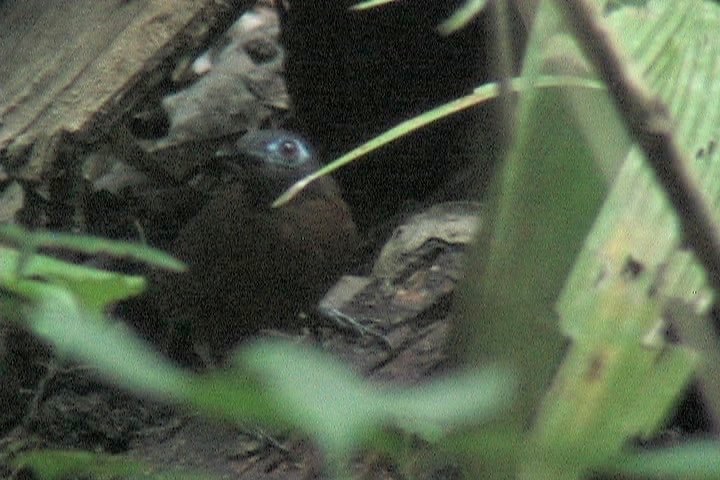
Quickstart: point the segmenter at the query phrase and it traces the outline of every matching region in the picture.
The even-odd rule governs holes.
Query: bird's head
[[[304,139],[295,133],[284,130],[258,130],[247,133],[230,145],[216,152],[216,158],[245,184],[249,189],[271,201],[298,180],[318,169],[320,165],[317,160],[313,149]]]

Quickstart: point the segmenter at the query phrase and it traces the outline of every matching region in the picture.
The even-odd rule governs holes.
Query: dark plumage
[[[185,274],[164,274],[158,278],[152,296],[155,313],[174,327],[170,329],[170,350],[187,349],[188,336],[196,350],[220,358],[243,338],[263,328],[293,327],[298,325],[298,313],[311,309],[347,266],[358,243],[357,233],[350,212],[333,180],[327,176],[311,184],[287,205],[273,209],[270,205],[277,196],[296,181],[319,167],[313,151],[300,137],[287,131],[266,130],[248,133],[217,158],[233,171],[237,179],[221,188],[196,216],[189,221],[172,244],[171,252],[190,266]]]

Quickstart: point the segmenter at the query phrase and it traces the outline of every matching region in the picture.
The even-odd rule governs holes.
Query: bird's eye
[[[288,166],[294,166],[302,164],[308,160],[310,153],[301,141],[291,138],[281,138],[266,144],[266,151],[271,161]]]
[[[285,140],[280,143],[278,151],[282,157],[289,160],[292,159],[298,155],[299,148],[296,142],[289,140]]]

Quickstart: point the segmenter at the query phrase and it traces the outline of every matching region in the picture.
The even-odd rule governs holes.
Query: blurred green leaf
[[[16,225],[1,225],[0,230],[0,242],[12,244],[15,248],[0,245],[0,286],[28,300],[39,302],[55,288],[64,288],[74,293],[82,304],[91,311],[99,312],[111,305],[139,294],[145,289],[146,282],[143,277],[123,274],[68,262],[37,253],[38,248],[63,248],[90,255],[103,254],[129,258],[176,271],[181,271],[185,268],[182,263],[165,253],[148,247],[86,236],[63,234],[48,232],[30,232]]]
[[[709,441],[694,441],[684,445],[680,445],[670,448],[653,450],[645,452],[621,454],[612,459],[606,469],[613,474],[618,475],[663,478],[677,478],[698,480],[703,479],[715,479],[720,478],[720,442],[707,440]]]
[[[41,231],[29,231],[17,225],[7,224],[0,226],[0,242],[9,243],[14,245],[21,249],[27,248],[34,252],[38,248],[62,248],[89,255],[104,254],[119,258],[126,258],[174,271],[184,271],[185,267],[181,262],[164,252],[147,246],[86,235],[79,235]]]
[[[70,292],[58,289],[53,291],[53,297],[48,296],[30,313],[29,324],[35,334],[52,344],[61,355],[69,356],[92,366],[103,377],[143,395],[151,395],[179,405],[201,409],[205,415],[237,421],[257,421],[286,426],[287,421],[275,404],[269,402],[267,394],[260,388],[255,380],[241,369],[226,371],[213,371],[205,375],[196,375],[179,368],[172,364],[149,344],[135,335],[123,323],[113,322],[100,314],[91,312],[83,307]]]
[[[461,322],[451,342],[460,357],[474,366],[489,360],[506,362],[520,370],[520,402],[509,421],[516,426],[527,424],[556,368],[565,342],[560,333],[553,307],[602,202],[607,188],[607,176],[595,151],[588,146],[585,132],[566,101],[564,89],[527,89],[520,96],[515,141],[492,188],[489,217],[492,228],[482,230],[485,237],[478,240],[470,255],[466,278],[461,288]],[[538,14],[536,29],[551,32],[559,26],[559,16],[546,9]],[[542,76],[542,62],[527,62],[524,72],[526,83],[532,84]],[[540,47],[528,45],[529,55]],[[595,91],[589,90],[585,94],[591,97]]]
[[[71,263],[43,255],[35,254],[28,255],[21,267],[21,252],[0,246],[0,286],[33,301],[40,301],[54,289],[66,289],[74,293],[87,309],[98,312],[117,302],[137,295],[145,290],[146,282],[143,277],[122,274]]]
[[[12,461],[16,468],[29,468],[43,480],[60,480],[75,476],[84,476],[91,475],[95,478],[102,480],[111,480],[120,477],[160,480],[170,479],[187,480],[209,480],[216,477],[209,475],[176,471],[170,472],[162,472],[148,465],[138,462],[127,457],[74,450],[37,450],[18,454]]]
[[[73,357],[93,366],[106,378],[142,393],[171,397],[183,398],[190,378],[189,374],[173,366],[145,342],[138,338],[123,324],[102,318],[100,314],[88,311],[71,293],[58,290],[52,298],[46,298],[37,307],[29,317],[30,326],[37,335],[54,345],[61,354]]]
[[[454,13],[447,19],[442,22],[437,28],[438,32],[444,35],[448,35],[461,29],[464,27],[480,14],[487,4],[487,0],[466,0],[462,6],[456,9]]]
[[[366,0],[368,1],[361,2],[356,4],[351,7],[351,10],[365,10],[375,8],[392,3],[398,0]]]
[[[293,424],[317,438],[330,454],[345,458],[371,434],[385,425],[395,425],[430,440],[437,440],[441,434],[459,426],[487,421],[511,404],[514,387],[513,376],[505,369],[491,367],[437,381],[421,387],[381,389],[370,384],[340,364],[328,354],[280,342],[262,342],[241,353],[240,360],[244,368],[253,372],[259,380],[274,396],[274,400]]]
[[[487,0],[466,0],[464,4],[455,10],[455,12],[447,19],[440,23],[437,29],[443,35],[448,35],[463,28],[465,26],[481,13],[487,4]],[[383,6],[398,1],[396,0],[370,0],[358,3],[352,6],[351,9],[357,11],[366,10]]]
[[[638,155],[632,155],[622,170],[569,281],[559,306],[564,333],[571,338],[572,344],[539,413],[534,432],[539,444],[561,457],[573,450],[585,467],[603,462],[619,451],[631,437],[650,435],[658,429],[691,378],[698,363],[698,355],[687,348],[668,344],[664,335],[667,325],[663,315],[666,299],[665,285],[658,283],[659,270],[665,270],[663,263],[676,246],[678,228],[670,208]],[[694,285],[702,285],[703,277],[699,271]],[[635,228],[635,220],[646,223],[646,228]]]
[[[335,458],[345,458],[363,443],[372,432],[388,424],[395,424],[431,439],[437,439],[439,434],[463,424],[485,421],[510,404],[513,391],[512,375],[505,370],[494,368],[450,378],[426,386],[409,389],[378,389],[352,373],[329,355],[288,343],[262,342],[241,350],[233,368],[195,376],[175,367],[121,325],[97,321],[75,301],[71,294],[65,293],[41,305],[31,317],[31,327],[40,337],[52,343],[63,355],[70,355],[92,365],[106,378],[140,393],[149,394],[203,411],[206,415],[241,422],[255,421],[277,426],[293,426],[314,435]]]
[[[493,190],[492,227],[477,243],[463,294],[463,321],[452,343],[474,364],[489,358],[504,359],[521,369],[519,426],[536,412],[535,441],[522,456],[522,475],[576,478],[586,469],[616,454],[630,436],[651,434],[660,425],[697,366],[697,355],[689,349],[664,345],[662,320],[671,297],[679,300],[695,314],[707,312],[711,296],[705,289],[703,273],[689,255],[675,256],[680,240],[672,209],[651,179],[638,151],[630,149],[629,138],[605,91],[539,90],[524,91],[520,100],[515,143]],[[715,3],[690,1],[681,3],[654,1],[630,8],[615,8],[611,19],[641,65],[646,78],[657,88],[679,120],[678,131],[682,142],[705,157],[719,158],[714,145],[720,95],[708,94],[720,88],[715,80],[720,56],[716,42],[706,41],[718,27]],[[522,72],[529,83],[542,74],[570,74],[592,78],[593,72],[579,54],[551,2],[543,2],[539,10]],[[562,329],[573,341],[539,414],[535,408],[557,365],[562,344],[553,310],[562,290]],[[717,205],[720,200],[718,162],[703,157],[696,167]],[[612,184],[613,193],[603,207],[603,216],[590,233],[594,217]],[[643,280],[637,285],[623,277],[639,267]],[[581,247],[583,251],[572,278],[563,286]]]

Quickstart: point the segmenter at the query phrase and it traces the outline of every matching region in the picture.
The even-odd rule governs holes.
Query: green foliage
[[[215,477],[203,474],[174,471],[175,472],[157,472],[150,466],[121,457],[84,451],[45,450],[22,453],[16,457],[15,464],[22,468],[30,468],[45,480],[60,480],[73,476],[80,476],[91,475],[99,480],[111,480],[120,477],[128,477],[136,479],[148,479],[163,480],[167,479],[188,480],[210,480]]]
[[[703,270],[680,246],[682,239],[676,216],[637,148],[633,148],[607,95],[593,90],[534,90],[520,96],[515,141],[496,183],[490,211],[493,228],[479,241],[463,296],[464,320],[459,331],[460,353],[467,362],[503,358],[520,369],[520,396],[516,409],[498,423],[517,432],[514,454],[499,460],[495,475],[534,478],[580,478],[593,470],[616,471],[629,439],[655,434],[698,367],[700,349],[717,345],[670,345],[663,335],[669,321],[695,330],[694,338],[715,338],[706,318],[713,296],[706,288]],[[678,141],[693,154],[688,156],[711,204],[718,205],[718,153],[714,147],[720,100],[711,93],[720,88],[716,81],[718,46],[706,40],[718,26],[717,6],[711,3],[650,1],[642,5],[615,6],[607,20],[642,70],[643,77],[669,106],[677,123]],[[578,54],[558,12],[546,1],[539,10],[522,74],[529,80],[552,72],[592,76],[592,69]],[[713,467],[709,461],[700,464],[667,461],[678,456],[671,450],[655,457],[658,463],[652,467],[652,456],[636,462],[623,455],[622,465],[643,465],[646,471],[704,478]],[[717,375],[704,374],[706,392],[719,392],[713,386]],[[564,352],[558,339],[560,333],[571,342]],[[522,428],[533,418],[529,434]],[[555,2],[559,11],[564,2]]]
[[[112,328],[91,320],[81,311],[54,302],[43,306],[31,316],[35,332],[54,344],[60,351],[93,365],[104,377],[144,394],[151,394],[177,404],[196,408],[208,416],[240,422],[259,422],[277,427],[294,426],[314,435],[336,465],[344,465],[350,454],[385,425],[395,424],[426,439],[437,439],[441,432],[460,425],[484,421],[507,406],[512,395],[512,385],[509,372],[494,367],[414,389],[378,390],[335,362],[330,356],[285,342],[264,342],[240,351],[233,368],[204,375],[190,374],[173,366],[140,340],[119,327]]]
[[[150,265],[176,271],[184,271],[183,264],[164,252],[150,248],[125,242],[113,241],[103,238],[51,232],[37,231],[30,233],[17,225],[7,224],[0,226],[0,239],[5,243],[13,244],[22,248],[23,252],[30,253],[39,248],[61,248],[89,255],[104,254],[119,258],[124,258],[144,262]]]
[[[299,428],[312,435],[326,452],[336,475],[343,471],[352,452],[363,446],[375,446],[393,454],[403,449],[403,440],[382,427],[392,426],[431,442],[440,451],[461,460],[469,477],[580,478],[592,472],[719,479],[718,443],[708,442],[643,453],[630,451],[627,440],[655,434],[696,370],[705,388],[720,402],[718,361],[698,366],[701,357],[717,358],[717,345],[696,340],[712,338],[706,316],[713,297],[705,285],[704,273],[691,254],[681,250],[682,239],[676,215],[627,133],[611,101],[567,33],[559,9],[563,1],[541,2],[525,58],[522,78],[510,81],[510,90],[518,95],[515,140],[492,186],[488,224],[469,259],[456,335],[457,357],[478,369],[417,389],[377,389],[321,353],[275,342],[260,343],[239,352],[232,368],[200,377],[178,369],[100,312],[107,304],[138,293],[144,280],[70,264],[34,253],[39,244],[159,260],[118,244],[50,235],[8,234],[17,248],[0,247],[0,282],[9,303],[26,306],[28,326],[64,353],[95,366],[99,372],[120,384],[215,417]],[[717,4],[698,0],[602,1],[608,21],[642,77],[670,108],[676,123],[676,132],[711,205],[720,205],[720,151],[716,138],[720,107],[720,47],[711,41],[720,26]],[[344,156],[319,175],[433,121],[498,96],[499,85],[485,85],[472,93],[406,122]],[[18,457],[18,463],[33,465],[51,479],[68,464],[104,476],[90,467],[90,454],[43,452]],[[669,322],[681,326],[691,345],[670,345],[662,334]],[[130,465],[115,473],[135,474]]]
[[[480,14],[487,4],[487,0],[466,0],[464,4],[459,8],[447,19],[438,25],[438,31],[444,35],[448,35],[463,28],[476,17]],[[358,11],[381,7],[396,1],[397,0],[369,0],[358,3],[350,8],[353,10],[358,10]]]
[[[615,459],[612,466],[608,468],[609,473],[633,476],[644,476],[658,478],[669,478],[717,479],[720,471],[720,445],[715,441],[693,441],[683,445],[666,449],[635,454],[619,454]]]
[[[100,375],[124,387],[202,412],[208,416],[240,422],[260,422],[280,427],[297,427],[314,436],[327,453],[330,464],[339,470],[347,464],[351,453],[372,438],[380,438],[383,426],[394,425],[426,439],[439,439],[445,431],[463,425],[485,421],[510,404],[513,388],[512,377],[506,369],[490,367],[413,389],[379,389],[369,384],[325,354],[308,350],[286,342],[262,342],[239,352],[233,368],[204,375],[192,374],[176,367],[122,325],[104,316],[102,310],[110,303],[139,293],[144,285],[143,279],[76,265],[30,252],[23,255],[12,249],[2,249],[1,286],[28,301],[25,323],[35,334],[54,345],[61,356],[71,357],[94,367]],[[16,458],[16,466],[30,465],[45,478],[59,478],[69,472],[87,471],[103,478],[116,474],[135,474],[139,468],[133,461],[99,455],[95,464],[91,453],[50,451],[29,453]],[[64,237],[62,247],[83,249],[90,244],[93,251],[120,252],[139,258],[155,258],[156,252],[139,247],[92,239]],[[15,228],[13,240],[20,245],[25,235],[28,245],[45,246],[49,234],[22,232]],[[159,254],[162,265],[178,266]],[[0,301],[18,302],[16,298],[0,298]]]
[[[89,311],[100,312],[112,304],[139,294],[145,287],[145,280],[141,277],[121,274],[63,261],[36,252],[40,248],[62,248],[89,255],[101,253],[145,262],[160,267],[179,271],[184,268],[181,263],[163,252],[149,248],[100,238],[45,232],[28,232],[15,225],[2,225],[0,229],[0,248],[0,286],[8,292],[12,292],[18,296],[14,305],[18,305],[20,298],[32,302],[40,302],[48,298],[63,297],[68,290],[74,294],[73,300]]]

